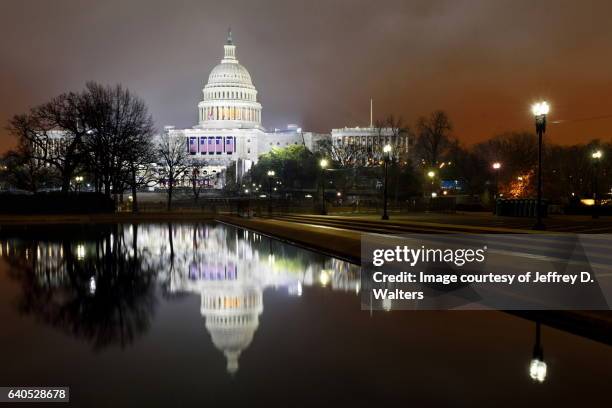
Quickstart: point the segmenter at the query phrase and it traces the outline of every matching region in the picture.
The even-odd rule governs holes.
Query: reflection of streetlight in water
[[[385,297],[382,301],[382,306],[385,311],[387,311],[387,312],[392,310],[392,300],[387,297]]]
[[[89,286],[89,291],[91,295],[94,295],[96,291],[97,286],[96,281],[94,276],[93,275],[90,279]]]
[[[82,244],[78,244],[77,247],[76,256],[77,254],[77,260],[83,260],[85,257],[85,246]]]
[[[324,287],[329,283],[330,279],[329,273],[325,270],[322,270],[320,273],[319,278],[320,285]]]
[[[535,381],[542,383],[546,379],[547,373],[547,365],[544,360],[543,353],[543,349],[541,343],[541,334],[540,323],[536,321],[536,336],[534,348],[533,353],[533,357],[530,363],[529,372],[530,377]]]

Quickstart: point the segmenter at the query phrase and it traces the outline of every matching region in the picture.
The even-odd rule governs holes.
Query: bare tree
[[[154,148],[152,140],[154,129],[153,121],[143,100],[134,95],[127,89],[119,85],[112,87],[89,82],[83,97],[83,110],[88,129],[85,139],[89,168],[95,179],[96,188],[100,191],[102,186],[106,195],[121,194],[127,188],[131,188],[133,203],[133,211],[138,211],[137,191],[139,187],[150,183],[150,164],[154,162]]]
[[[473,147],[475,153],[490,166],[494,162],[502,162],[502,169],[499,173],[499,181],[503,186],[520,176],[524,176],[535,169],[537,164],[537,138],[532,134],[525,132],[509,132],[494,137],[478,144]]]
[[[400,184],[400,167],[402,162],[406,161],[407,153],[406,145],[407,141],[404,136],[408,136],[409,132],[409,129],[401,117],[395,117],[391,113],[382,124],[386,128],[386,132],[390,133],[390,144],[392,148],[391,166],[394,190],[394,200],[396,204],[398,203]],[[383,132],[379,127],[379,135]]]
[[[492,174],[490,169],[487,165],[486,159],[479,155],[476,150],[464,147],[457,140],[453,140],[450,144],[447,157],[453,166],[446,166],[438,171],[445,173],[446,177],[457,180],[461,180],[466,193],[472,196],[482,193],[485,189],[487,179],[491,182],[490,178]]]
[[[53,170],[43,161],[35,158],[30,144],[21,141],[17,149],[8,152],[3,156],[4,169],[0,169],[4,174],[7,183],[18,188],[26,190],[35,193],[43,186],[49,183],[53,178]]]
[[[441,111],[437,111],[432,113],[429,117],[420,117],[417,122],[416,128],[417,132],[417,141],[416,146],[417,152],[428,166],[436,166],[443,158],[448,151],[451,141],[450,132],[452,128],[451,122],[445,112]]]
[[[362,147],[352,143],[340,144],[335,144],[330,140],[325,139],[318,142],[318,150],[322,152],[325,156],[329,157],[341,167],[346,168],[362,165],[362,163],[367,157],[367,152]]]
[[[131,189],[132,203],[132,212],[139,212],[138,190],[145,187],[152,187],[158,182],[155,170],[156,153],[152,138],[147,133],[133,139],[134,146],[127,153],[125,159],[125,171],[121,173],[125,176],[125,184]]]
[[[204,180],[210,176],[205,174],[203,169],[208,164],[200,159],[192,158],[189,161],[189,165],[187,170],[187,174],[191,187],[191,191],[196,204],[203,189]]]
[[[84,92],[76,93],[64,93],[48,102],[33,109],[28,113],[14,116],[9,124],[9,131],[20,140],[21,152],[27,154],[33,164],[44,163],[56,171],[61,181],[62,191],[66,193],[70,190],[70,182],[76,171],[85,170],[93,177],[94,188],[100,192],[103,188],[106,195],[121,194],[127,187],[131,187],[134,197],[139,178],[135,173],[143,171],[144,166],[153,161],[153,147],[151,139],[153,134],[153,121],[143,101],[121,86],[107,87],[89,81]]]
[[[23,143],[28,144],[32,158],[47,163],[57,171],[61,180],[61,191],[67,194],[70,188],[70,181],[77,169],[83,164],[83,139],[87,132],[87,128],[84,122],[80,95],[75,93],[65,93],[44,104],[32,109],[28,114],[16,115],[10,120],[8,128],[9,132]]]
[[[393,115],[389,115],[383,123],[387,130],[387,131],[391,133],[391,144],[393,148],[392,151],[396,152],[396,156],[399,160],[399,156],[403,156],[406,151],[406,146],[403,145],[404,142],[408,142],[404,136],[408,136],[410,134],[410,130],[408,126],[403,121],[402,117],[396,117]]]
[[[167,187],[167,208],[170,212],[172,205],[172,198],[177,181],[181,179],[189,168],[189,164],[186,138],[170,136],[166,131],[158,137],[160,138],[157,148],[158,159],[160,163],[160,175],[165,182]]]

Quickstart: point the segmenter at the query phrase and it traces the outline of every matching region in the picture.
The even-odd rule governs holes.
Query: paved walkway
[[[530,230],[535,222],[534,218],[516,217],[504,217],[496,216],[488,212],[459,212],[454,214],[434,213],[410,213],[406,214],[390,213],[390,222],[431,222],[443,224],[477,226],[495,227]],[[579,215],[552,215],[544,219],[547,231],[558,232],[597,233],[612,233],[612,217],[606,215],[595,220],[591,216]],[[376,220],[380,220],[380,214],[347,214],[331,214],[330,217]]]

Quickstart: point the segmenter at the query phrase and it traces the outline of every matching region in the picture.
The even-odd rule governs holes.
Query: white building
[[[286,129],[267,132],[262,125],[262,107],[257,98],[257,91],[246,68],[240,64],[236,56],[236,48],[230,30],[224,49],[224,58],[210,72],[207,84],[203,88],[203,98],[198,104],[198,124],[190,129],[177,129],[168,125],[165,130],[170,136],[187,138],[189,154],[206,162],[205,174],[221,173],[230,165],[236,165],[236,173],[240,178],[257,161],[259,156],[275,148],[282,148],[302,144],[311,150],[316,147],[316,141],[329,136],[304,131],[296,125],[291,125]],[[218,182],[210,187],[222,188],[223,177]]]
[[[366,154],[367,158],[377,160],[382,157],[382,150],[384,146],[388,144],[392,146],[394,154],[401,156],[407,156],[411,149],[413,144],[413,140],[407,132],[398,134],[391,128],[378,128],[371,126],[367,127],[347,127],[336,129],[332,129],[331,136],[332,142],[334,146],[343,147],[352,147],[361,150]]]

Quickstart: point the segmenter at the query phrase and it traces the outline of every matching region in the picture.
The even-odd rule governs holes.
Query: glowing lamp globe
[[[543,361],[539,359],[535,358],[531,360],[529,370],[529,374],[532,380],[542,383],[546,379],[547,371],[547,364]]]
[[[532,107],[532,113],[536,116],[541,116],[546,115],[548,114],[550,110],[550,106],[549,105],[546,101],[542,101],[542,102],[535,103]]]

